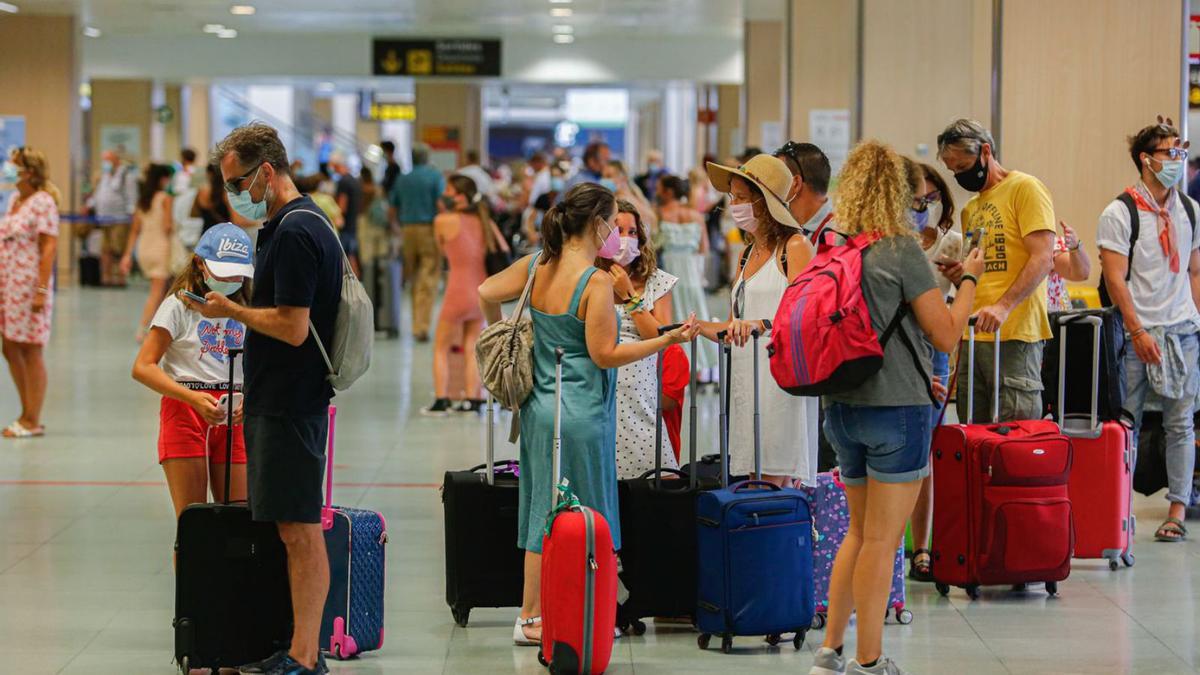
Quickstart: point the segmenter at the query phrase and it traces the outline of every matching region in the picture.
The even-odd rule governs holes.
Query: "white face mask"
[[[730,212],[735,224],[738,228],[747,232],[752,233],[758,229],[758,222],[754,214],[754,203],[745,203],[743,204],[732,204],[729,208]]]
[[[938,201],[928,205],[928,217],[927,222],[929,227],[940,227],[943,210],[942,202]]]
[[[619,265],[625,266],[631,263],[640,256],[640,251],[638,243],[638,238],[635,236],[621,236],[621,248],[613,258],[613,261]]]

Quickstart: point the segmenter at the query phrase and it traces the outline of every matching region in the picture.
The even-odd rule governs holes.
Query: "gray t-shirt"
[[[937,287],[924,252],[916,238],[909,236],[894,236],[881,239],[865,251],[863,258],[863,288],[873,327],[881,337],[900,306]],[[893,406],[926,405],[931,403],[925,378],[932,372],[931,350],[911,309],[884,348],[883,367],[855,390],[827,396],[827,401],[854,405]],[[924,376],[919,372],[911,354],[898,331],[903,329],[916,349]]]

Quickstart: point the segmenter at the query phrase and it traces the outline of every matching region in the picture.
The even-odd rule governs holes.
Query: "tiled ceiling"
[[[196,34],[207,23],[220,23],[238,30],[241,37],[280,32],[399,34],[442,36],[507,36],[548,34],[556,24],[568,24],[579,35],[638,35],[651,39],[655,35],[723,36],[740,35],[743,16],[775,12],[778,0],[577,0],[566,2],[547,0],[237,0],[256,7],[253,16],[234,16],[229,10],[236,2],[225,0],[12,0],[23,13],[77,14],[83,24],[95,27],[112,36]],[[554,9],[572,11],[569,17],[551,16]]]

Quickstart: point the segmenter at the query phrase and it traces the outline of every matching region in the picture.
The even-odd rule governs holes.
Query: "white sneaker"
[[[867,668],[859,664],[854,658],[847,664],[846,675],[909,675],[907,672],[900,669],[891,658],[881,655],[874,666]]]
[[[540,646],[540,639],[531,639],[526,636],[524,629],[527,626],[541,625],[541,617],[532,617],[528,619],[522,619],[518,616],[514,625],[513,641],[515,646]]]
[[[822,647],[815,651],[814,659],[814,663],[808,675],[843,675],[846,671],[846,661],[844,657],[838,654],[836,650],[830,648]]]

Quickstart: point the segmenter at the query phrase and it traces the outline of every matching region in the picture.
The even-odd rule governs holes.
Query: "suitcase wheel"
[[[1058,593],[1058,589],[1057,582],[1049,581],[1045,583],[1045,589],[1049,597],[1056,597]]]
[[[1110,571],[1116,571],[1119,567],[1119,562],[1115,559],[1109,559],[1109,567]]]
[[[797,631],[792,641],[795,650],[800,650],[803,646],[805,637],[807,633],[807,629],[802,629]]]
[[[939,594],[944,597],[948,596],[950,589],[950,585],[938,582],[940,583],[936,583],[936,589]]]
[[[636,636],[641,636],[645,634],[647,628],[645,623],[643,621],[634,619],[628,627],[628,630],[623,630],[623,632],[630,632]]]
[[[549,662],[545,658],[540,646],[537,653],[537,658],[539,663],[544,667],[549,667]]]
[[[781,635],[777,634],[770,634],[765,637],[767,644],[773,647],[777,646],[781,640]]]
[[[972,600],[978,600],[980,596],[980,588],[978,584],[972,584],[965,587],[965,590],[968,596]]]
[[[1134,554],[1130,553],[1126,553],[1121,556],[1122,561],[1126,567],[1132,567],[1135,563],[1135,558]]]
[[[190,661],[189,657],[185,656],[179,661],[180,670],[182,675],[190,675]]]
[[[702,650],[707,650],[710,644],[711,639],[712,635],[705,633],[701,633],[697,638],[697,643],[698,647]]]
[[[455,608],[451,608],[452,615],[455,622],[459,627],[466,627],[468,624],[470,612],[470,608],[461,609]]]
[[[912,624],[913,619],[913,615],[911,611],[907,609],[901,609],[896,614],[896,618],[899,624],[904,625]]]
[[[826,614],[822,612],[819,612],[814,615],[811,625],[812,629],[817,630],[823,629],[826,624]]]
[[[733,644],[733,638],[730,634],[722,637],[722,641],[721,648],[722,653],[727,654],[731,653]]]

